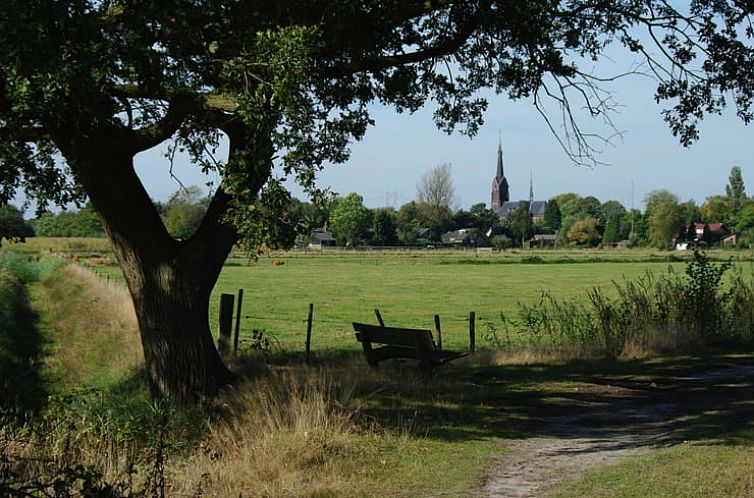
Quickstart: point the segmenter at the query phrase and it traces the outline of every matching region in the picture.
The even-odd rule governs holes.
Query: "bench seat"
[[[430,330],[387,327],[353,322],[353,326],[357,340],[361,343],[366,357],[369,364],[375,367],[382,361],[397,358],[418,360],[424,368],[428,370],[466,355],[468,353],[441,350],[437,348]],[[377,347],[372,345],[382,345]]]

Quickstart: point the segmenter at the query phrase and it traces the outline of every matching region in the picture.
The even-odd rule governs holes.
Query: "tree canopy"
[[[515,99],[530,99],[541,111],[543,98],[553,99],[563,114],[555,118],[544,114],[553,129],[565,125],[560,141],[577,161],[592,157],[590,134],[582,132],[572,109],[585,108],[592,116],[604,116],[612,107],[589,70],[610,45],[620,45],[643,60],[658,82],[656,99],[670,102],[664,117],[684,145],[697,137],[699,120],[731,103],[744,121],[751,121],[754,57],[751,46],[750,2],[695,0],[682,9],[664,0],[571,1],[437,0],[366,0],[358,3],[329,0],[280,0],[275,2],[199,0],[136,1],[132,0],[4,0],[0,28],[0,204],[7,203],[19,188],[45,208],[46,202],[65,203],[89,198],[113,244],[134,300],[150,382],[154,395],[186,399],[197,393],[211,393],[234,378],[214,350],[207,322],[207,301],[225,258],[239,238],[292,242],[291,200],[279,177],[292,176],[316,198],[324,196],[314,183],[317,172],[328,162],[341,163],[348,158],[348,141],[361,138],[371,123],[370,104],[379,103],[410,112],[433,100],[439,128],[473,135],[479,128],[487,104],[478,91],[487,88]],[[196,166],[221,178],[199,227],[190,238],[178,242],[170,236],[134,170],[134,155],[163,143],[187,151]],[[217,158],[216,149],[223,135],[229,142],[229,156]]]

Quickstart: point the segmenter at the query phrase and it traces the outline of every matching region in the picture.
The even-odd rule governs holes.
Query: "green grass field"
[[[545,262],[529,263],[512,258],[511,254],[476,257],[462,254],[408,254],[368,253],[309,255],[298,253],[282,253],[250,263],[244,258],[231,258],[224,269],[212,297],[210,320],[215,327],[220,293],[237,293],[238,289],[244,289],[241,338],[249,338],[253,330],[262,330],[278,340],[286,350],[293,352],[303,350],[309,303],[314,303],[313,350],[358,347],[352,336],[351,322],[358,321],[376,323],[374,309],[379,309],[387,324],[410,327],[434,328],[433,315],[440,314],[444,345],[452,349],[468,345],[469,312],[476,312],[478,343],[483,345],[487,322],[500,329],[500,314],[516,319],[520,303],[535,304],[544,290],[559,298],[586,297],[586,291],[596,286],[612,292],[614,282],[637,279],[648,272],[683,272],[684,262],[659,261],[646,252],[646,261],[631,261],[638,258],[637,253],[627,252],[625,262],[615,261],[595,262],[578,253],[550,252],[539,257]],[[96,271],[109,278],[122,279],[118,267],[98,267]],[[516,343],[517,337],[499,336],[500,341]],[[751,262],[737,263],[745,271],[750,270]],[[560,262],[565,258],[577,260],[585,261],[577,264]]]
[[[379,309],[386,323],[398,326],[433,328],[433,314],[440,314],[445,345],[457,348],[468,344],[468,312],[475,311],[477,320],[477,335],[482,339],[485,323],[500,324],[500,312],[511,318],[518,316],[519,303],[534,304],[545,290],[558,297],[582,296],[595,285],[610,290],[613,281],[639,278],[647,272],[664,272],[670,267],[683,272],[683,263],[652,262],[556,263],[550,264],[504,263],[491,259],[489,264],[479,264],[462,258],[414,257],[403,255],[366,255],[358,257],[308,256],[262,258],[249,266],[244,260],[234,259],[224,269],[212,297],[211,320],[216,321],[220,293],[235,293],[240,289],[244,289],[241,335],[248,338],[253,329],[261,329],[275,337],[290,351],[303,349],[309,303],[314,303],[313,350],[358,346],[352,339],[351,321],[376,322],[374,308]],[[122,278],[117,267],[99,267],[96,272],[113,278]],[[274,266],[273,261],[285,261],[284,265]]]

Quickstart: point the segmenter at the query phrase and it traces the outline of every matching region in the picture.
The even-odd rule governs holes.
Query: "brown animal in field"
[[[272,265],[275,266],[281,266],[285,264],[285,261],[281,260],[273,260]]]

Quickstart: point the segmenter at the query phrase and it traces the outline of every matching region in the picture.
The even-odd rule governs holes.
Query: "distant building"
[[[333,247],[336,245],[336,241],[331,231],[324,228],[316,228],[311,231],[309,243],[307,248],[320,249],[323,247]]]
[[[534,223],[538,222],[543,220],[546,203],[546,201],[529,201],[529,213]],[[498,216],[502,219],[506,219],[512,215],[518,208],[519,203],[524,201],[509,201],[504,203],[497,212]]]
[[[505,202],[510,201],[508,182],[504,174],[502,150],[502,144],[500,140],[498,150],[497,165],[496,174],[492,182],[491,195],[491,208],[493,212],[497,213]]]
[[[733,233],[723,238],[722,241],[723,245],[728,245],[735,246],[739,244],[740,241],[741,243],[741,238],[739,233]]]
[[[729,239],[731,233],[724,223],[714,223],[710,224],[700,223],[693,223],[685,226],[685,232],[679,235],[676,245],[676,250],[686,250],[698,247],[721,242],[725,244],[735,244],[738,240],[737,234],[731,234],[735,236]]]
[[[489,245],[487,237],[477,228],[466,228],[448,232],[442,235],[442,242],[451,244],[460,245],[468,247],[485,247]]]
[[[534,200],[533,180],[530,176],[529,201],[510,201],[509,184],[504,174],[502,148],[502,144],[500,141],[498,149],[496,174],[492,182],[491,197],[491,210],[496,213],[500,219],[507,219],[517,209],[520,202],[528,202],[529,208],[529,213],[534,223],[539,222],[543,220],[546,201],[540,201]]]
[[[557,234],[535,234],[533,237],[527,240],[523,243],[524,248],[532,249],[533,248],[552,248],[556,247],[557,241]]]

